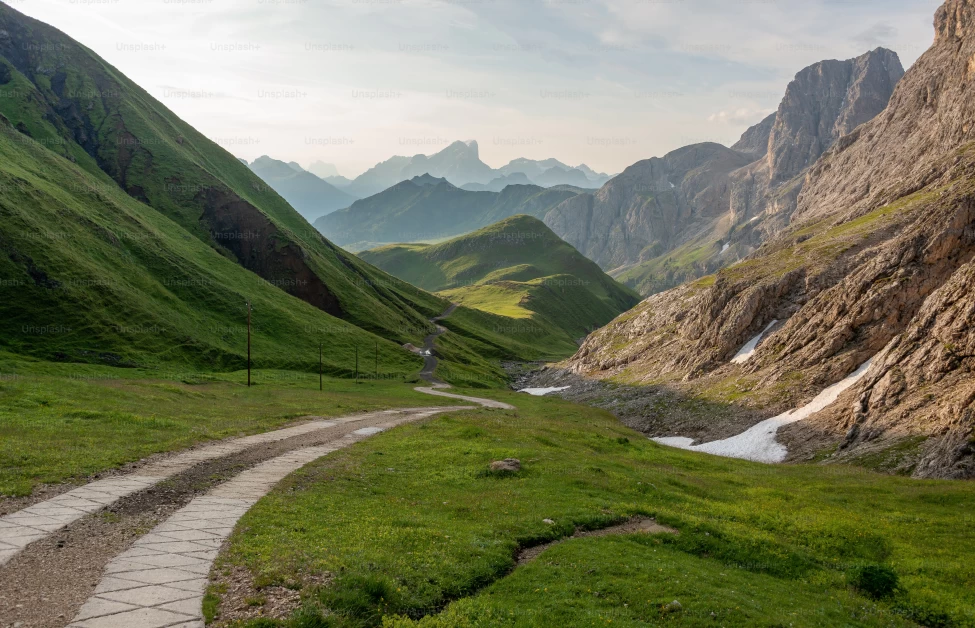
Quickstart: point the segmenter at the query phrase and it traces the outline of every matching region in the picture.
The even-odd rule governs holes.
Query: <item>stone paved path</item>
[[[320,457],[395,426],[451,410],[469,409],[468,407],[403,409],[335,419],[312,421],[292,427],[223,442],[177,454],[141,468],[137,473],[96,481],[0,518],[0,567],[32,543],[58,531],[80,519],[202,463],[237,454],[257,445],[272,443],[348,423],[369,420],[375,425],[357,430],[327,444],[297,449],[256,465],[193,500],[109,562],[93,595],[87,600],[69,626],[73,628],[203,628],[202,601],[212,563],[240,517],[287,475]],[[434,379],[430,388],[416,388],[423,393],[473,402],[489,408],[514,409],[507,403],[441,392],[447,385]]]
[[[200,463],[234,454],[256,445],[284,440],[344,423],[361,421],[376,417],[380,412],[329,420],[312,421],[292,427],[236,439],[188,451],[149,465],[135,474],[109,478],[94,482],[0,518],[0,567],[31,543],[63,528],[86,515],[96,512],[125,497],[163,481]]]
[[[209,572],[221,546],[242,516],[277,483],[294,471],[324,455],[343,448],[397,425],[442,413],[446,409],[435,409],[420,413],[412,413],[377,426],[357,430],[330,444],[299,449],[257,465],[191,502],[137,541],[131,548],[111,561],[100,584],[69,626],[73,628],[203,628],[202,601]]]

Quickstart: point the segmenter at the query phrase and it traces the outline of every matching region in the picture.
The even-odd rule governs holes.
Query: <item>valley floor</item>
[[[146,612],[171,612],[198,601],[210,571],[203,608],[210,625],[260,627],[705,625],[749,626],[975,626],[975,487],[971,483],[909,480],[845,466],[765,465],[661,447],[622,424],[606,411],[557,399],[493,390],[451,391],[510,403],[515,410],[455,408],[375,434],[367,415],[298,439],[266,443],[208,464],[72,522],[0,567],[5,597],[0,626],[25,619],[9,609],[53,599],[39,587],[26,591],[28,573],[43,574],[44,586],[71,590],[71,600],[37,626],[66,626],[100,581],[99,604],[133,604],[106,585],[106,570],[144,578],[145,547],[196,572],[195,580],[131,586],[166,590],[171,597],[139,607]],[[432,399],[403,382],[329,382],[323,397],[313,376],[279,373],[247,391],[239,374],[178,380],[111,379],[110,368],[66,378],[61,366],[35,364],[0,382],[3,486],[0,514],[61,491],[54,482],[150,470],[128,461],[233,434],[269,433],[311,413],[324,419],[397,407],[429,407]],[[871,598],[857,575],[864,567],[889,567],[900,579],[890,596]],[[300,451],[311,457],[293,460],[270,475],[246,480],[248,472]],[[609,528],[642,517],[613,535],[572,537],[579,531]],[[491,472],[491,461],[519,458],[518,473]],[[178,547],[153,535],[172,535],[209,548]],[[86,568],[77,567],[79,553],[94,550],[100,558]],[[436,405],[469,404],[444,398]],[[224,500],[247,502],[239,511]],[[52,438],[50,447],[30,446]]]

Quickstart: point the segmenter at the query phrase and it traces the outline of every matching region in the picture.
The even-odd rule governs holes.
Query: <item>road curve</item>
[[[429,383],[430,387],[416,387],[415,391],[435,396],[461,400],[479,404],[484,407],[496,409],[515,410],[515,406],[502,402],[488,399],[459,395],[443,392],[444,389],[451,389],[450,385],[436,377],[435,372],[439,362],[435,354],[435,340],[449,330],[437,323],[442,320],[447,318],[458,308],[458,304],[453,303],[440,315],[430,320],[436,327],[436,331],[427,336],[424,341],[424,366],[419,376]]]

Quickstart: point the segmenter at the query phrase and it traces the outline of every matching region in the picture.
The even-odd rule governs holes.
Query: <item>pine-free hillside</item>
[[[107,175],[97,169],[87,170],[16,130],[4,117],[0,118],[0,350],[50,361],[95,363],[119,366],[203,371],[244,369],[247,356],[247,302],[253,306],[252,354],[254,367],[318,371],[318,343],[325,343],[325,373],[350,377],[355,370],[355,347],[371,353],[379,346],[382,371],[389,375],[408,375],[419,370],[422,360],[399,347],[282,291],[280,287],[251,272],[170,219],[123,192]]]
[[[577,190],[561,188],[547,189],[532,185],[511,185],[498,192],[472,192],[456,187],[446,180],[426,175],[401,182],[377,195],[357,201],[350,207],[325,216],[314,223],[322,234],[339,245],[355,251],[390,243],[434,241],[454,237],[471,232],[517,214],[541,216],[563,201],[579,194]],[[359,247],[355,243],[371,243]]]
[[[463,236],[435,245],[411,244],[393,245],[359,253],[363,259],[413,284],[438,293],[452,301],[474,309],[507,318],[509,322],[497,321],[491,327],[515,329],[533,325],[545,330],[545,336],[561,336],[560,347],[574,351],[574,340],[636,304],[640,299],[634,292],[611,279],[596,265],[558,237],[539,220],[530,216],[518,215]],[[443,323],[450,327],[452,317]]]
[[[4,4],[0,4],[0,81],[4,92],[0,109],[20,133],[75,164],[95,178],[106,175],[135,200],[175,222],[199,242],[315,308],[398,342],[420,342],[427,327],[427,319],[444,308],[444,302],[369,266],[326,241],[300,215],[243,163],[193,129],[151,96],[89,50],[50,26],[26,17]]]
[[[788,227],[807,169],[842,137],[882,112],[904,70],[895,52],[879,48],[852,59],[822,61],[800,71],[788,87],[776,113],[746,131],[739,142],[730,148],[709,142],[680,148],[662,157],[645,160],[632,165],[598,191],[570,198],[542,218],[555,232],[620,281],[648,296],[714,272],[749,255],[761,244]]]
[[[970,93],[975,43],[975,1],[950,0],[936,13],[936,41],[899,82],[885,111],[841,139],[810,169],[792,217],[793,225],[740,264],[651,298],[590,337],[567,366],[577,373],[639,385],[666,384],[702,397],[765,410],[770,414],[796,407],[872,359],[873,364],[862,379],[827,409],[780,432],[795,459],[855,462],[917,477],[975,478],[975,380],[971,375],[975,360],[975,138],[972,134],[975,105]],[[775,321],[780,321],[763,336],[752,358],[741,364],[729,363],[740,347]]]
[[[264,155],[249,165],[250,169],[279,194],[310,223],[324,215],[349,206],[355,201],[356,197],[349,195],[312,173],[300,168],[297,164],[289,164]]]

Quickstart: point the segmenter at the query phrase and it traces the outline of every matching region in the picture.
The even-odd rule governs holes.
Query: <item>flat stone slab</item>
[[[162,461],[148,465],[136,474],[109,478],[99,480],[0,518],[0,567],[30,544],[64,528],[75,521],[113,504],[119,500],[185,471],[199,464],[238,453],[253,446],[276,442],[343,424],[410,412],[415,409],[404,409],[326,420],[315,420],[287,428],[240,438],[176,454]],[[227,496],[245,497],[257,489],[241,486],[242,493]]]
[[[298,449],[254,466],[192,501],[135,542],[132,547],[115,558],[107,565],[103,579],[68,628],[137,628],[203,627],[202,602],[208,575],[220,547],[229,536],[237,522],[257,501],[288,475],[316,459],[365,439],[398,424],[428,417],[443,411],[443,409],[410,413],[406,418],[395,418],[379,427],[355,431],[327,445]]]

